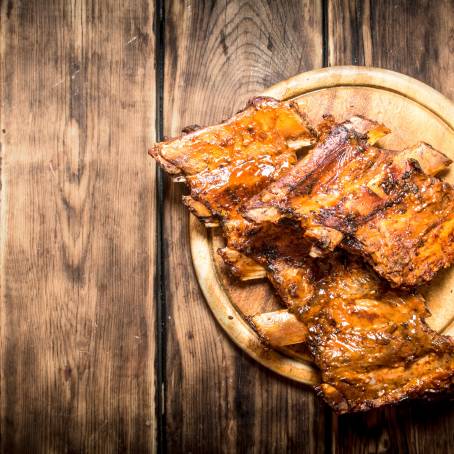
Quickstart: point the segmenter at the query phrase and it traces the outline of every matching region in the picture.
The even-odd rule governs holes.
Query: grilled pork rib
[[[292,304],[293,299],[297,300],[300,305],[303,297],[310,298],[313,290],[311,282],[311,274],[312,260],[308,253],[313,246],[306,233],[301,227],[299,223],[288,219],[279,219],[280,222],[256,222],[248,220],[239,215],[233,218],[229,217],[224,218],[222,223],[224,235],[227,241],[227,247],[218,251],[233,273],[244,280],[250,279],[251,259],[263,266],[268,277],[288,306]],[[373,143],[390,131],[382,125],[364,118],[355,116],[342,124],[345,129],[362,135],[368,143]],[[328,147],[333,147],[333,133],[329,132],[333,126],[332,118],[327,118],[317,129],[322,131],[323,143]],[[248,205],[249,201],[244,200],[237,213],[244,211],[243,207]],[[253,274],[260,276],[260,270],[255,266]],[[309,152],[310,157],[314,152]]]
[[[430,315],[421,296],[392,289],[371,270],[367,269],[359,260],[344,260],[338,255],[319,260],[319,278],[313,285],[317,289],[310,301],[304,300],[303,304],[288,311],[278,311],[257,315],[251,320],[261,338],[273,345],[282,346],[304,341],[308,346],[321,373],[321,383],[316,389],[330,406],[337,412],[361,411],[410,398],[421,398],[429,394],[448,390],[454,386],[454,339],[436,333],[427,326],[425,319]]]
[[[429,281],[439,269],[449,266],[454,259],[454,187],[432,176],[452,163],[447,157],[425,143],[401,152],[385,150],[371,146],[356,130],[341,124],[334,128],[327,138],[280,179],[252,198],[245,208],[244,215],[255,224],[278,223],[285,219],[297,221],[305,231],[306,237],[315,241],[311,256],[319,256],[331,251],[339,244],[349,251],[363,256],[379,274],[396,286],[411,287]]]
[[[193,131],[181,137],[157,144],[150,150],[150,154],[160,163],[167,172],[184,178],[191,191],[191,196],[185,198],[184,202],[198,218],[209,223],[215,219],[222,221],[239,217],[238,208],[246,200],[283,174],[296,162],[296,150],[316,142],[316,134],[294,102],[284,103],[270,98],[261,97],[252,99],[244,110],[222,124]]]
[[[338,345],[332,343],[339,331],[331,326],[325,326],[326,321],[332,324],[335,317],[329,314],[329,310],[338,308],[339,314],[350,315],[351,324],[342,335],[347,339],[361,342],[351,334],[364,328],[368,318],[358,320],[349,313],[350,305],[358,302],[355,291],[359,284],[365,292],[370,286],[364,284],[371,280],[380,288],[379,292],[364,298],[376,301],[377,307],[389,305],[389,311],[412,306],[406,313],[412,323],[416,313],[420,314],[418,329],[422,334],[424,325],[423,301],[418,297],[403,294],[399,297],[362,265],[358,263],[353,284],[337,283],[340,294],[337,298],[322,298],[323,293],[333,282],[333,269],[348,269],[335,257],[318,260],[310,256],[324,255],[318,247],[333,248],[341,241],[345,243],[345,235],[337,229],[315,224],[310,228],[302,229],[300,221],[295,222],[282,215],[276,222],[257,222],[246,219],[242,215],[246,202],[278,178],[285,180],[285,175],[296,162],[295,148],[315,142],[316,135],[294,104],[280,103],[267,97],[255,100],[241,113],[221,125],[191,132],[183,137],[156,145],[150,152],[168,171],[187,183],[192,195],[184,200],[191,211],[209,226],[221,224],[228,246],[219,252],[233,272],[244,279],[268,277],[290,311],[281,311],[268,319],[268,336],[273,333],[276,346],[306,341],[323,373],[324,381],[319,389],[329,403],[339,412],[358,410],[397,401],[408,395],[419,395],[431,385],[436,389],[447,388],[448,381],[452,379],[452,342],[433,333],[433,344],[440,345],[439,350],[431,350],[429,338],[422,338],[419,347],[414,339],[419,361],[423,361],[439,373],[422,377],[427,386],[419,389],[403,371],[401,379],[394,380],[392,397],[385,400],[372,391],[373,378],[367,382],[359,358],[350,358],[356,369],[358,383],[346,387],[344,373],[347,366],[333,360],[329,355],[336,351],[343,354]],[[327,121],[320,135],[323,142],[303,160],[314,163],[314,171],[322,163],[316,159],[321,146],[325,148],[324,153],[353,137],[366,148],[388,131],[382,126],[360,117],[355,117],[342,125],[343,135]],[[386,345],[369,343],[364,348],[364,354],[388,358],[387,370],[396,372],[398,356],[386,352]],[[435,151],[424,165],[443,167],[447,165]],[[397,329],[390,351],[401,341],[405,333],[402,329]],[[380,333],[380,325],[373,325],[377,315],[371,314],[371,331]],[[264,328],[267,319],[253,320]],[[415,360],[412,371],[422,372]],[[434,357],[448,356],[443,364]],[[280,319],[281,329],[276,330],[276,317]],[[375,375],[382,377],[385,370],[376,370]],[[387,380],[386,385],[391,391],[391,381]],[[378,160],[385,158],[377,152]],[[394,306],[388,304],[390,299],[394,301]],[[417,153],[414,149],[405,153]],[[329,301],[334,301],[332,309]]]

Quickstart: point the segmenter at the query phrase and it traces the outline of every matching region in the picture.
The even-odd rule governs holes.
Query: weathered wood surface
[[[306,452],[324,452],[325,408],[310,391],[278,377],[255,363],[233,345],[214,320],[200,292],[192,267],[188,235],[188,213],[181,203],[182,189],[167,179],[164,215],[165,261],[167,298],[166,339],[166,437],[168,452],[276,452],[295,451],[303,446]],[[276,82],[303,71],[322,65],[322,17],[321,2],[301,1],[258,2],[252,1],[206,2],[197,1],[187,2],[167,2],[165,14],[164,134],[177,135],[183,126],[196,123],[203,125],[222,120],[243,106],[249,97]]]
[[[134,452],[154,450],[155,438],[154,380],[155,322],[153,299],[153,282],[155,247],[154,165],[146,156],[146,149],[154,135],[153,3],[138,0],[126,2],[56,1],[37,1],[1,1],[1,227],[0,231],[1,279],[0,315],[1,319],[0,352],[1,415],[0,420],[1,451],[6,453],[27,452]]]
[[[155,82],[162,97],[156,98],[157,112],[164,111],[163,134],[176,134],[184,124],[216,122],[241,107],[250,95],[297,73],[330,64],[370,64],[400,71],[424,81],[454,99],[454,4],[449,0],[436,2],[401,0],[226,1],[130,0],[122,2],[87,0],[6,0],[0,1],[1,158],[0,227],[0,444],[2,452],[145,452],[160,449],[170,452],[393,452],[444,453],[454,449],[452,401],[435,404],[408,404],[363,415],[334,418],[310,390],[272,374],[241,353],[216,325],[201,295],[193,273],[189,249],[187,215],[180,203],[181,189],[165,180],[161,210],[155,206],[154,164],[144,154],[155,134]],[[155,370],[155,345],[161,341],[165,369]],[[163,309],[163,331],[155,332],[155,308]],[[163,227],[159,249],[155,249],[155,225]],[[160,299],[154,301],[154,273],[159,276]],[[160,264],[155,262],[158,252],[164,253]],[[156,12],[165,9],[161,23]],[[155,418],[155,407],[165,412]]]
[[[449,0],[436,2],[403,0],[355,1],[329,0],[328,5],[328,60],[330,65],[357,64],[377,66],[401,72],[426,82],[454,101],[454,3]],[[454,406],[452,401],[433,404],[407,403],[395,408],[382,409],[362,415],[345,416],[334,418],[333,447],[339,453],[370,453],[397,452],[420,453],[445,453],[454,450]]]

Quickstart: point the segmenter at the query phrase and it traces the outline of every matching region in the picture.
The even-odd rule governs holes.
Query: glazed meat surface
[[[216,219],[221,221],[238,217],[237,209],[246,200],[276,179],[296,163],[296,150],[312,144],[316,141],[316,135],[295,103],[285,103],[264,97],[252,99],[244,110],[222,124],[192,131],[182,137],[157,144],[150,150],[150,154],[170,173],[184,178],[191,191],[191,196],[185,199],[185,203],[200,219],[210,222]]]
[[[400,152],[390,151],[371,146],[359,132],[342,124],[336,126],[322,142],[285,175],[256,196],[245,206],[244,215],[255,224],[280,223],[284,219],[297,220],[305,231],[305,235],[314,241],[311,256],[319,256],[331,251],[339,244],[349,251],[363,256],[379,274],[396,286],[411,287],[429,281],[439,269],[449,266],[454,259],[454,188],[433,176],[452,162],[446,156],[424,143]]]
[[[265,217],[266,213],[262,211],[260,219],[252,218],[247,208],[263,194],[269,194],[268,187],[276,188],[284,181],[288,181],[287,175],[294,176],[294,170],[301,169],[299,163],[290,168],[283,177],[272,183],[263,191],[259,191],[250,199],[244,199],[238,210],[239,215],[234,217],[231,216],[223,222],[224,233],[228,247],[236,250],[257,261],[270,269],[273,273],[278,272],[280,267],[277,263],[285,259],[293,263],[299,264],[301,257],[307,258],[307,252],[312,246],[306,231],[302,229],[298,219],[290,219],[286,216],[281,215],[270,220]],[[350,134],[361,135],[366,143],[374,143],[390,131],[382,125],[364,117],[355,116],[342,123],[342,130]],[[340,127],[334,127],[333,119],[329,116],[317,127],[325,147],[330,148],[337,142],[344,143],[345,139],[342,135],[339,139],[336,132]],[[317,147],[314,151],[310,151],[306,158],[302,158],[304,163],[309,162],[316,169],[318,165],[318,158],[313,154],[321,147]],[[245,211],[249,219],[241,215]]]
[[[326,401],[338,412],[365,410],[411,397],[424,397],[428,394],[449,390],[454,383],[454,344],[451,338],[439,335],[427,326],[425,319],[429,314],[421,296],[392,291],[372,273],[366,274],[362,264],[350,262],[342,266],[336,265],[334,269],[328,271],[329,275],[318,283],[318,292],[300,316],[307,326],[310,334],[308,345],[322,374],[322,384],[317,388]]]
[[[347,247],[346,236],[341,230],[316,223],[302,229],[301,219],[287,216],[271,207],[279,216],[275,219],[258,222],[243,218],[244,207],[254,195],[268,193],[264,187],[283,175],[276,185],[271,185],[271,199],[278,194],[276,187],[292,192],[292,184],[282,185],[286,175],[294,175],[292,168],[297,170],[295,148],[314,141],[316,135],[295,106],[261,99],[251,103],[247,109],[224,124],[190,133],[181,138],[156,145],[150,152],[169,172],[184,178],[191,190],[191,196],[185,199],[186,205],[203,221],[212,225],[220,223],[228,245],[219,252],[232,272],[242,279],[268,277],[288,309],[255,317],[253,323],[263,339],[267,339],[273,345],[285,345],[305,341],[322,373],[322,384],[316,389],[337,412],[364,410],[414,396],[422,396],[430,391],[437,392],[450,388],[453,381],[453,352],[451,339],[438,335],[429,329],[424,320],[428,313],[420,296],[394,291],[359,260],[347,261],[336,253],[320,258],[324,251],[318,248],[334,248],[340,241]],[[429,156],[419,148],[408,149],[404,153],[382,152],[369,145],[388,132],[385,127],[360,117],[354,117],[339,128],[328,119],[320,130],[325,150],[350,141],[354,152],[357,145],[371,152],[362,162],[354,162],[358,168],[371,166],[372,158],[377,167],[384,162],[405,168],[409,160],[419,157],[420,167],[426,166],[427,173],[444,168],[448,163],[435,151]],[[320,146],[307,155],[304,176],[307,172],[307,162],[312,163],[314,173],[322,165]],[[265,154],[248,141],[263,140],[270,168],[257,164]],[[249,122],[254,122],[253,132],[261,138],[250,138]],[[265,202],[258,197],[252,203]],[[298,132],[292,131],[296,123]]]
[[[250,198],[284,173],[297,162],[296,149],[315,143],[317,135],[295,103],[283,103],[270,98],[253,98],[245,109],[229,120],[219,125],[197,130],[181,137],[157,144],[150,150],[150,154],[169,172],[184,178],[191,191],[191,196],[184,198],[184,202],[197,217],[210,226],[221,224],[228,247],[221,251],[221,255],[233,273],[243,280],[272,276],[271,266],[280,271],[285,266],[290,255],[293,263],[299,263],[299,259],[307,256],[307,248],[310,244],[298,231],[299,243],[292,246],[287,235],[296,236],[291,227],[284,230],[279,226],[260,227],[251,235],[254,226],[241,215],[240,209]],[[244,243],[244,234],[250,239],[247,255],[239,253],[235,246]],[[330,118],[322,128],[330,128]]]
[[[313,295],[310,301],[304,300],[300,306],[294,305],[288,313],[283,311],[261,314],[253,318],[252,322],[260,336],[272,345],[282,346],[305,341],[321,373],[321,383],[316,389],[336,412],[361,411],[410,398],[423,397],[452,389],[454,384],[454,343],[452,338],[438,334],[429,328],[424,319],[430,315],[425,306],[423,298],[419,295],[393,290],[373,272],[358,260],[348,260],[336,253],[331,257],[314,262],[318,269],[313,274],[315,278]]]
[[[296,304],[300,305],[303,301],[311,298],[313,291],[313,275],[312,264],[314,260],[308,254],[311,243],[304,236],[298,226],[286,225],[267,225],[266,228],[256,231],[250,238],[247,250],[241,253],[229,246],[231,238],[227,237],[227,246],[218,251],[231,272],[242,280],[249,280],[251,271],[249,265],[251,258],[256,265],[255,274],[261,266],[263,273],[261,277],[267,276],[287,307],[292,307]],[[239,238],[235,236],[235,241]],[[248,225],[247,229],[252,228]]]

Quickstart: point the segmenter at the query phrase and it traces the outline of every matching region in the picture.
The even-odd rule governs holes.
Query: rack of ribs
[[[304,158],[287,173],[249,201],[242,212],[254,225],[277,224],[289,219],[298,223],[305,232],[305,236],[313,241],[311,256],[320,256],[329,252],[339,245],[350,252],[363,256],[380,275],[396,286],[409,288],[430,281],[437,271],[450,265],[454,259],[454,187],[433,176],[448,166],[451,162],[446,156],[424,143],[400,152],[386,150],[372,146],[358,131],[341,123]]]
[[[256,315],[251,321],[262,340],[273,346],[283,346],[305,341],[321,374],[321,383],[315,389],[337,413],[360,411],[400,401],[407,398],[422,398],[444,391],[452,391],[454,384],[454,342],[452,338],[435,333],[426,323],[424,319],[430,315],[420,295],[394,290],[358,259],[346,261],[342,255],[335,254],[329,258],[323,258],[318,261],[318,277],[313,284],[316,290],[310,300],[290,309]]]
[[[191,127],[189,132],[181,137],[165,141],[154,146],[149,152],[167,172],[174,175],[178,181],[185,181],[190,189],[191,195],[185,198],[184,202],[195,215],[207,224],[213,225],[240,217],[238,210],[243,202],[285,173],[297,160],[296,151],[316,143],[316,133],[310,126],[295,102],[283,103],[270,98],[259,97],[250,100],[245,109],[221,124],[205,128]]]
[[[438,382],[426,380],[427,386],[417,391],[405,377],[394,382],[395,393],[385,401],[363,382],[348,388],[343,387],[345,371],[338,362],[331,361],[335,348],[342,352],[332,341],[338,331],[331,331],[325,323],[329,309],[347,310],[348,304],[356,303],[360,296],[392,310],[389,301],[394,301],[394,310],[400,305],[411,308],[402,317],[401,324],[412,323],[415,313],[419,314],[420,326],[425,326],[424,301],[419,297],[402,293],[398,298],[377,276],[358,260],[354,263],[350,281],[344,279],[348,266],[335,254],[325,258],[318,258],[313,239],[297,220],[281,215],[276,222],[259,222],[244,217],[243,212],[264,193],[276,186],[273,181],[281,182],[296,169],[300,169],[295,150],[312,144],[318,139],[319,145],[299,162],[314,163],[322,148],[326,152],[355,137],[366,149],[389,131],[382,125],[360,117],[354,117],[341,125],[334,125],[331,117],[319,126],[317,134],[309,125],[295,104],[278,102],[268,98],[260,98],[252,101],[245,110],[223,124],[191,132],[179,138],[156,145],[150,152],[168,172],[177,175],[178,181],[186,181],[192,195],[184,200],[191,211],[208,226],[221,226],[228,245],[218,252],[233,273],[244,280],[268,277],[288,309],[269,314],[258,315],[251,321],[262,338],[274,346],[306,342],[322,372],[323,382],[318,389],[338,412],[358,410],[397,401],[408,395],[420,395],[432,386],[435,390],[443,390],[448,380],[452,380],[452,363],[439,363],[440,374],[450,370],[445,381]],[[352,335],[370,321],[370,328],[381,335],[380,326],[372,324],[376,317],[372,308],[371,315],[362,320],[351,317],[351,326],[345,329],[345,336],[360,341]],[[452,355],[450,340],[439,341],[437,334],[432,332],[433,344],[441,345],[434,355]],[[429,173],[447,164],[436,151],[425,164]],[[364,345],[364,353],[379,356],[379,350],[386,357],[386,349],[380,341],[375,346],[370,342]],[[423,161],[419,146],[400,153]],[[388,352],[388,370],[401,367],[396,356]],[[422,359],[430,350],[428,338],[424,340],[417,357]],[[328,287],[337,288],[338,298],[321,298]],[[406,333],[397,328],[393,348]],[[358,358],[356,374],[364,374]],[[389,155],[376,152],[376,157],[383,160]]]

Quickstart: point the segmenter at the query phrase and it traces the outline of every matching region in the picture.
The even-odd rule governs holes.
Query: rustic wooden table
[[[207,124],[230,115],[253,94],[299,72],[330,65],[350,64],[379,66],[403,72],[424,81],[454,100],[454,2],[364,0],[223,1],[3,0],[1,4],[1,126],[0,261],[1,265],[0,334],[0,440],[2,452],[142,452],[155,451],[204,453],[237,452],[445,453],[454,451],[454,408],[450,402],[408,404],[352,416],[337,417],[308,389],[275,375],[241,353],[218,327],[204,302],[192,269],[188,240],[188,216],[180,201],[182,191],[157,169],[145,151],[157,138],[178,133],[185,124]]]

